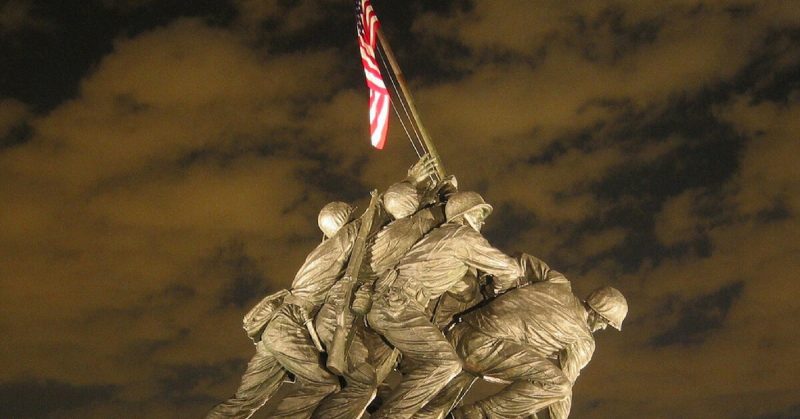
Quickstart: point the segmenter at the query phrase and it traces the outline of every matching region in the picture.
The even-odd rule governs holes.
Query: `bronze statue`
[[[332,286],[341,278],[351,253],[361,223],[360,219],[353,220],[354,207],[342,202],[327,203],[318,216],[318,224],[325,238],[308,256],[295,277],[291,289],[266,298],[245,317],[245,328],[256,344],[256,353],[249,363],[238,390],[233,397],[213,408],[207,418],[248,418],[275,394],[290,373],[297,381],[297,387],[282,400],[272,415],[276,417],[309,416],[320,401],[330,394],[339,390],[339,379],[325,368],[321,361],[320,352],[324,351],[313,323],[315,315],[326,299]],[[424,157],[410,169],[406,181],[423,192],[427,190],[427,180],[435,167],[429,157]],[[389,211],[396,209],[390,205]]]
[[[391,186],[383,196],[382,206],[394,220],[377,232],[367,245],[366,257],[358,276],[364,279],[353,307],[354,313],[346,313],[354,330],[350,346],[343,352],[347,354],[346,366],[339,371],[346,381],[346,386],[340,391],[327,396],[314,411],[312,417],[325,418],[352,418],[360,416],[374,397],[378,386],[392,369],[396,361],[396,353],[374,332],[365,327],[364,322],[355,320],[368,311],[372,292],[372,282],[382,273],[395,266],[401,257],[427,232],[444,222],[444,210],[442,205],[436,204],[436,200],[426,200],[432,190],[442,192],[439,198],[444,199],[444,193],[452,193],[455,187],[454,180],[446,180],[432,189],[427,179],[434,170],[430,159],[425,158],[411,168],[407,180]],[[315,325],[323,344],[328,350],[328,362],[329,368],[334,343],[334,332],[344,296],[344,281],[339,281],[332,288],[325,303],[316,316]],[[419,206],[433,204],[418,210]]]
[[[326,236],[325,240],[312,251],[296,275],[288,294],[267,323],[256,346],[256,353],[249,363],[239,388],[233,397],[214,407],[207,418],[248,418],[271,397],[290,373],[297,379],[298,388],[292,396],[297,403],[283,404],[285,409],[276,411],[275,416],[280,417],[309,414],[320,400],[339,389],[339,379],[322,366],[316,340],[316,332],[310,326],[317,309],[323,302],[330,288],[340,276],[348,259],[359,225],[358,220],[352,221],[353,208],[346,203],[334,202],[325,206],[320,213],[319,225]]]
[[[353,325],[356,329],[352,345],[347,352],[349,357],[348,368],[343,373],[348,385],[341,391],[326,398],[315,412],[314,417],[327,418],[341,417],[346,418],[358,417],[357,413],[363,412],[373,397],[378,384],[383,381],[391,368],[386,366],[386,362],[393,362],[394,358],[390,359],[392,350],[373,332],[365,328],[363,322],[357,322]],[[394,266],[402,255],[418,240],[426,233],[443,222],[444,215],[440,207],[431,207],[422,210],[409,217],[393,221],[379,232],[370,246],[371,265],[370,272],[384,272],[389,267]],[[342,298],[342,291],[335,286],[329,294],[329,299],[317,315],[316,326],[323,344],[327,347],[332,344],[336,313],[331,309],[336,306],[337,300]],[[371,296],[371,285],[367,282],[359,291],[360,299],[354,305],[365,304],[359,302]],[[365,307],[355,308],[362,314],[367,311]],[[345,411],[349,414],[333,413],[338,411]]]
[[[235,395],[212,409],[208,418],[247,418],[272,398],[270,417],[315,418],[360,418],[401,354],[402,380],[385,398],[372,418],[441,418],[449,414],[457,418],[528,417],[548,408],[551,418],[567,418],[570,410],[572,385],[595,351],[593,333],[611,325],[619,330],[628,310],[623,294],[611,287],[598,288],[583,302],[573,295],[569,281],[537,258],[524,254],[517,260],[492,247],[479,231],[493,208],[476,192],[458,192],[454,177],[434,182],[435,163],[425,156],[409,170],[407,179],[391,186],[383,195],[374,194],[369,207],[361,218],[355,218],[352,205],[335,201],[322,208],[317,222],[325,238],[308,256],[288,289],[263,298],[244,318],[244,328],[257,347]],[[508,384],[502,391],[479,402],[458,406],[465,393],[478,378]],[[297,381],[291,388],[282,384],[292,378]]]
[[[447,223],[427,234],[400,260],[395,269],[389,271],[377,281],[375,301],[367,317],[370,327],[386,338],[404,357],[403,379],[379,410],[373,414],[372,418],[409,418],[461,371],[461,361],[450,343],[432,322],[428,307],[430,301],[439,297],[464,277],[470,266],[495,275],[498,292],[516,284],[517,278],[522,275],[521,267],[515,260],[491,246],[479,232],[485,219],[493,209],[475,192],[458,192],[449,197],[445,209]]]
[[[449,411],[476,377],[508,384],[502,391],[483,400],[452,410],[453,418],[504,418],[527,417],[547,407],[552,419],[568,418],[571,404],[571,389],[581,370],[591,359],[595,346],[592,334],[608,325],[620,329],[627,312],[627,302],[620,292],[611,287],[602,287],[591,293],[584,302],[572,294],[570,283],[563,275],[550,269],[545,263],[529,255],[523,255],[522,262],[527,277],[533,284],[511,290],[463,316],[448,332],[448,337],[464,362],[464,372],[457,377],[417,414],[414,418],[441,418]]]

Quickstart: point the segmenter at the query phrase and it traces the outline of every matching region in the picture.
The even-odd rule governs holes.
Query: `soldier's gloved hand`
[[[423,189],[427,189],[430,185],[430,177],[436,172],[436,163],[430,154],[426,154],[420,158],[421,159],[408,170],[408,175],[407,180],[413,184],[418,190]]]
[[[370,311],[372,303],[372,298],[373,290],[371,285],[364,284],[356,291],[351,308],[354,313],[358,315],[366,315]]]
[[[458,191],[458,184],[457,180],[454,175],[449,175],[444,178],[440,183],[438,192],[441,200],[446,201],[450,196]]]
[[[491,284],[487,284],[483,286],[482,286],[480,290],[485,300],[489,300],[492,299],[497,296],[497,295],[494,288]]]

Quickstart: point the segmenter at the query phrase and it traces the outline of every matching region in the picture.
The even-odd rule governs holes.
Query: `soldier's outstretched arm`
[[[464,228],[457,252],[458,257],[468,265],[482,271],[490,274],[494,276],[494,290],[496,294],[503,292],[517,285],[519,279],[523,274],[521,267],[518,261],[507,255],[494,247],[479,233],[469,228]]]
[[[476,292],[478,291],[479,286],[477,276],[473,269],[470,269],[466,274],[446,291],[446,295],[447,295],[462,303],[468,303],[475,299]]]
[[[557,271],[551,269],[548,264],[536,257],[526,253],[522,253],[519,258],[520,263],[523,274],[530,282],[541,282],[545,281],[553,283],[571,284],[569,281],[564,275]]]

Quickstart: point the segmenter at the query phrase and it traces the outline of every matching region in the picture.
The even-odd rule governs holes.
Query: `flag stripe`
[[[369,112],[371,142],[374,147],[379,149],[383,147],[388,129],[389,106],[391,106],[390,96],[384,83],[375,56],[375,49],[377,45],[377,32],[380,24],[369,0],[355,0],[358,40],[361,59],[365,74],[366,83],[370,91]]]
[[[376,95],[380,96],[377,116],[376,121],[375,133],[371,137],[371,141],[373,146],[378,149],[382,149],[384,145],[386,137],[388,126],[389,107],[391,106],[389,94],[382,94],[376,93]]]

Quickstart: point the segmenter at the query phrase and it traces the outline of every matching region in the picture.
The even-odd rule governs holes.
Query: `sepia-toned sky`
[[[416,157],[396,119],[392,119],[386,149],[378,152],[368,145],[367,93],[356,45],[352,2],[344,0],[100,0],[66,1],[4,0],[0,8],[0,416],[12,418],[196,418],[233,392],[254,348],[241,329],[241,317],[260,297],[289,285],[303,258],[320,241],[316,212],[329,200],[347,200],[364,205],[370,188],[384,188],[403,176]],[[374,5],[411,86],[421,114],[449,171],[458,177],[461,189],[479,191],[495,208],[483,232],[501,250],[533,253],[569,277],[580,297],[602,283],[617,287],[627,295],[631,310],[621,333],[609,329],[597,335],[597,351],[575,386],[573,418],[791,418],[800,416],[800,163],[800,8],[796,1],[674,0],[569,1],[490,0],[404,1],[375,0]]]

